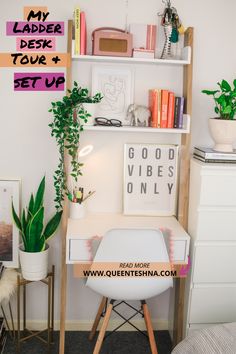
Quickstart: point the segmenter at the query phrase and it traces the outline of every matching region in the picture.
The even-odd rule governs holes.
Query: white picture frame
[[[3,263],[5,267],[18,268],[19,266],[18,252],[19,244],[19,232],[13,221],[11,207],[13,201],[13,203],[17,214],[19,214],[20,202],[20,187],[21,183],[19,179],[0,179],[0,262],[4,262]]]
[[[134,99],[134,70],[129,67],[123,67],[119,68],[113,65],[96,65],[92,67],[92,95],[96,94],[97,92],[101,92],[103,98],[101,102],[97,105],[96,110],[96,116],[103,117],[110,119],[117,119],[121,121],[123,125],[130,125],[130,121],[126,119],[128,106],[133,103]]]
[[[126,215],[161,216],[171,216],[176,215],[176,200],[177,188],[178,166],[178,145],[152,144],[139,144],[133,143],[131,144],[125,144],[124,151],[124,174],[123,197],[123,213]]]

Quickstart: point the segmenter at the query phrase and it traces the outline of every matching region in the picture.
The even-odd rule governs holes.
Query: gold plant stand
[[[48,288],[48,300],[47,323],[47,328],[43,330],[39,331],[34,331],[27,329],[26,324],[26,307],[27,303],[26,298],[26,285],[35,282],[26,280],[19,275],[18,274],[17,281],[17,338],[16,336],[17,353],[20,353],[20,349],[21,343],[34,337],[36,337],[45,344],[47,345],[48,353],[50,353],[51,347],[52,342],[53,344],[54,320],[54,288],[55,268],[54,264],[52,267],[52,271],[48,273],[47,277],[39,281],[45,284]],[[23,331],[24,333],[28,332],[29,335],[21,336],[20,326],[21,308],[21,287],[23,287]],[[47,340],[41,336],[45,332],[47,332]]]

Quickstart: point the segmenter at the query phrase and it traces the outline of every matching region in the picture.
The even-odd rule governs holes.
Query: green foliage
[[[12,213],[13,219],[15,223],[21,234],[24,246],[24,250],[27,252],[40,252],[44,250],[46,245],[47,240],[53,235],[59,226],[62,214],[62,211],[57,212],[46,225],[44,228],[44,208],[43,204],[45,188],[45,178],[44,176],[37,190],[35,198],[32,193],[29,202],[28,208],[22,210],[22,215],[21,219],[16,213],[12,202]]]
[[[53,122],[48,126],[51,128],[51,136],[55,137],[59,151],[59,162],[56,170],[54,173],[54,184],[56,195],[55,200],[56,207],[58,211],[62,208],[62,203],[64,199],[64,194],[68,195],[67,180],[67,176],[64,167],[65,150],[67,150],[71,158],[70,160],[71,166],[70,176],[77,182],[79,176],[82,175],[81,168],[84,165],[78,162],[78,151],[80,138],[80,134],[83,130],[83,123],[86,123],[91,115],[83,108],[83,103],[97,103],[101,101],[102,95],[99,93],[91,97],[89,93],[88,89],[79,87],[77,82],[74,82],[74,86],[72,90],[68,90],[68,95],[63,97],[61,101],[51,102],[52,108],[48,111],[53,113],[54,118]]]
[[[202,93],[204,93],[210,96],[213,96],[213,98],[215,102],[215,113],[219,115],[221,119],[229,119],[233,120],[235,116],[236,112],[236,78],[233,82],[233,90],[230,85],[226,80],[222,80],[220,84],[219,81],[217,84],[220,88],[220,90],[216,90],[212,91],[208,90],[202,90]]]

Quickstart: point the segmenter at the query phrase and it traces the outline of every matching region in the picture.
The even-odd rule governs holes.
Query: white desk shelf
[[[142,127],[124,126],[120,127],[104,126],[100,126],[84,125],[84,130],[89,131],[102,131],[115,132],[120,133],[118,132],[137,133],[141,133],[160,134],[164,133],[173,134],[180,134],[189,133],[190,131],[190,116],[188,115],[184,115],[184,128],[180,129],[172,128],[160,128]]]
[[[189,262],[188,261],[190,237],[189,236],[174,216],[170,217],[132,216],[126,216],[122,214],[110,213],[98,213],[94,214],[89,214],[83,219],[68,219],[67,238],[67,245],[66,249],[67,257],[67,264],[71,264],[78,263],[81,259],[77,260],[70,255],[74,254],[86,255],[87,241],[88,240],[95,236],[102,236],[109,230],[115,228],[157,229],[162,228],[170,230],[173,236],[173,260],[175,264],[180,264]],[[168,234],[164,233],[167,248],[169,251],[169,239]],[[78,247],[78,253],[76,250]]]
[[[159,58],[152,59],[142,58],[124,57],[106,56],[84,55],[78,55],[72,54],[72,59],[73,61],[80,60],[78,61],[99,62],[119,63],[134,64],[147,64],[168,65],[186,65],[190,64],[191,60],[191,46],[187,46],[182,49],[181,59],[157,59]],[[74,41],[72,41],[72,53],[74,53]]]

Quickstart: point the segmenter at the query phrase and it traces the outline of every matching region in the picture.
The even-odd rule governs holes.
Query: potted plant
[[[71,168],[70,175],[77,183],[79,175],[82,175],[81,168],[84,165],[78,161],[78,153],[80,138],[80,134],[83,130],[83,124],[86,123],[91,115],[88,113],[83,104],[87,102],[100,102],[102,98],[102,94],[98,93],[91,97],[87,88],[83,88],[79,87],[77,82],[74,82],[73,90],[68,90],[68,95],[63,97],[61,101],[52,102],[52,108],[48,111],[53,113],[54,118],[53,122],[49,125],[51,129],[51,134],[56,140],[59,150],[59,161],[58,166],[54,174],[54,185],[56,194],[55,201],[57,210],[61,209],[65,193],[68,197],[69,191],[67,185],[67,174],[64,168],[65,151],[67,151],[70,157],[70,162]]]
[[[27,208],[22,209],[21,217],[16,214],[13,202],[12,205],[12,211],[13,219],[21,235],[23,243],[20,247],[20,260],[23,277],[27,280],[35,281],[40,280],[46,277],[48,268],[48,253],[49,247],[47,243],[49,239],[56,231],[59,225],[62,215],[62,211],[57,212],[44,227],[44,208],[43,204],[44,200],[45,184],[45,177],[43,177],[38,188],[36,195],[31,194],[30,200]]]
[[[218,151],[227,152],[232,152],[233,148],[232,144],[236,139],[236,124],[235,120],[236,106],[236,78],[233,82],[233,89],[230,85],[226,80],[221,80],[223,81],[217,83],[220,89],[212,91],[208,90],[204,90],[201,92],[213,97],[215,104],[215,113],[219,115],[218,117],[209,119],[209,124],[210,130],[212,137],[215,142],[214,150]]]

